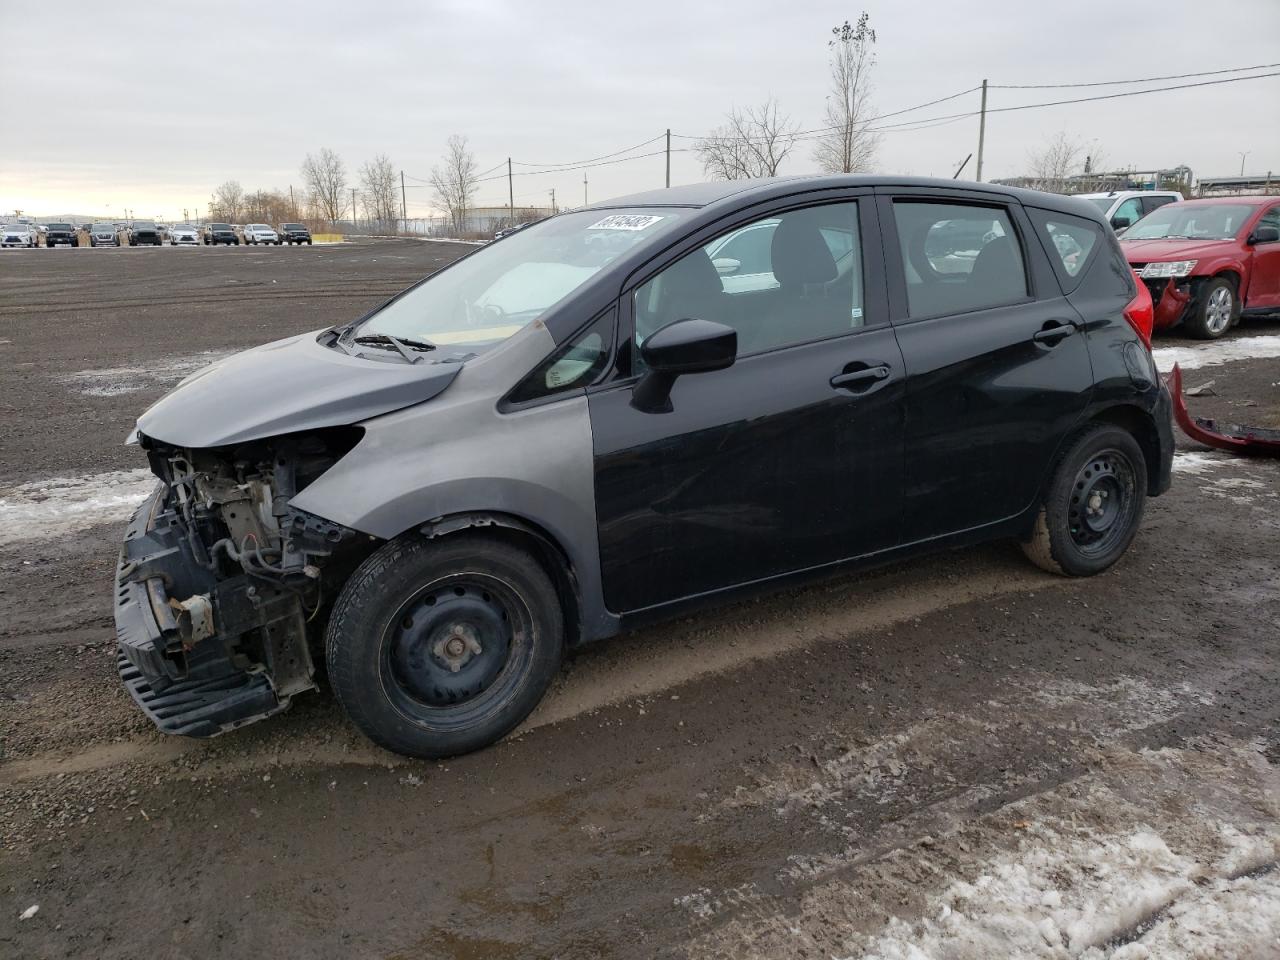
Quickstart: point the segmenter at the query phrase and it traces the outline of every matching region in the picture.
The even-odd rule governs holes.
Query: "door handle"
[[[1076,333],[1076,324],[1069,322],[1051,322],[1033,335],[1032,339],[1036,342],[1049,346],[1053,346],[1061,340]]]
[[[833,388],[842,389],[848,389],[860,383],[880,381],[887,379],[890,375],[890,367],[884,363],[878,365],[839,374],[831,378],[830,384]]]

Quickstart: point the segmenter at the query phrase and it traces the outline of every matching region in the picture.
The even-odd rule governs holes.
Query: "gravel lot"
[[[352,731],[327,692],[301,698],[289,713],[208,743],[161,737],[134,707],[114,677],[111,581],[122,517],[147,483],[139,451],[121,444],[137,412],[210,357],[355,316],[470,248],[425,242],[373,241],[324,247],[3,251],[0,266],[0,955],[18,957],[608,957],[1275,957],[1280,945],[1280,463],[1231,459],[1181,440],[1173,491],[1150,504],[1141,536],[1116,570],[1086,582],[1043,575],[1006,544],[966,550],[691,617],[583,651],[568,663],[547,701],[519,733],[491,750],[442,764],[408,762],[374,748]],[[1188,385],[1214,380],[1216,396],[1193,399],[1197,412],[1280,427],[1280,323],[1254,322],[1209,347],[1165,336],[1156,356],[1192,361]]]

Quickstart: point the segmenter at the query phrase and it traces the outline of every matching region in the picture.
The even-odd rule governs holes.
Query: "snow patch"
[[[1176,473],[1201,474],[1212,468],[1229,465],[1239,465],[1240,459],[1224,453],[1193,451],[1176,451],[1173,459],[1172,470]]]
[[[174,383],[199,370],[232,354],[225,351],[208,351],[190,356],[162,358],[144,367],[129,366],[83,370],[60,376],[55,379],[85,395],[96,397],[111,397],[149,390]]]
[[[149,470],[141,469],[130,471],[115,471],[95,475],[51,478],[0,489],[0,544],[55,538],[100,524],[125,520],[155,487],[157,480]]]
[[[1280,357],[1280,335],[1245,337],[1216,341],[1193,347],[1162,347],[1153,349],[1152,354],[1159,371],[1168,372],[1176,363],[1184,371],[1240,360],[1272,358]]]

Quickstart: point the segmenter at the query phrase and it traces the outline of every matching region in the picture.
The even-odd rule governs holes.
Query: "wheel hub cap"
[[[1069,510],[1070,533],[1075,543],[1087,552],[1107,550],[1115,538],[1123,536],[1132,510],[1133,470],[1126,457],[1114,451],[1106,451],[1095,456],[1080,469],[1074,483]]]
[[[392,631],[388,662],[394,680],[412,699],[430,706],[449,706],[467,701],[487,689],[504,668],[511,644],[512,630],[505,608],[489,590],[469,584],[455,584],[422,596],[403,611]]]

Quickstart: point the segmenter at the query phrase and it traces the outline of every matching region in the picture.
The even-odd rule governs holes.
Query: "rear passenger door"
[[[988,526],[1016,516],[1030,506],[1059,443],[1084,411],[1092,388],[1092,369],[1079,315],[1065,300],[1045,253],[1020,206],[1013,202],[993,203],[988,195],[921,190],[882,195],[879,200],[890,279],[890,309],[906,367],[904,543],[914,542]],[[1063,249],[1062,256],[1079,256],[1077,251]]]

